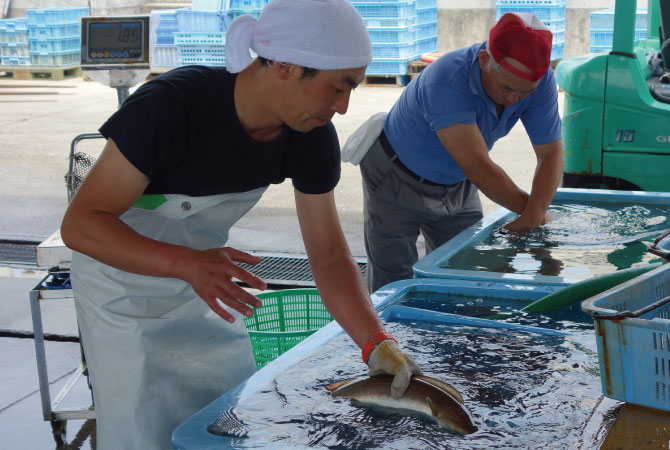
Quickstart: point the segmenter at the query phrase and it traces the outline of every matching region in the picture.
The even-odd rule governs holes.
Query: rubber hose
[[[602,275],[589,279],[584,280],[565,287],[533,302],[520,310],[521,312],[536,313],[564,308],[576,302],[584,300],[612,288],[629,280],[652,270],[660,266],[660,262],[641,266],[633,267]]]

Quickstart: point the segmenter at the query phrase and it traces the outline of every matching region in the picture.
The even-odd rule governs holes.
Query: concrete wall
[[[143,12],[143,5],[149,2],[145,0],[10,0],[10,4],[8,13],[8,17],[24,17],[26,9],[52,8],[63,7],[89,7],[91,11],[92,15],[117,15],[138,14]]]
[[[489,29],[496,21],[496,0],[437,0],[438,12],[438,47],[440,51],[447,51],[473,44],[487,39]],[[92,15],[116,15],[146,13],[153,9],[166,8],[175,8],[189,6],[188,2],[173,2],[138,0],[10,0],[9,18],[25,16],[25,9],[52,7],[75,6],[90,6]],[[564,57],[588,53],[590,37],[590,13],[596,10],[614,7],[615,0],[566,0],[566,20]],[[648,0],[637,0],[639,8],[647,8]]]
[[[495,23],[496,15],[496,0],[437,0],[438,10],[438,46],[440,51],[448,51],[470,45],[487,39],[490,27]],[[565,44],[564,56],[573,56],[589,52],[590,32],[590,13],[594,11],[614,7],[615,0],[566,0]],[[648,0],[638,0],[638,8],[647,8]]]

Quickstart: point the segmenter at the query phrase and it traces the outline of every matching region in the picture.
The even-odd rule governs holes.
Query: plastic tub
[[[542,297],[555,288],[545,288],[521,285],[453,280],[415,279],[392,283],[376,291],[370,298],[383,319],[389,321],[400,320],[461,325],[475,330],[482,327],[486,328],[507,329],[525,333],[549,336],[567,336],[571,334],[560,330],[527,326],[454,314],[444,313],[404,306],[405,300],[424,295],[432,296],[441,302],[447,294],[467,299],[482,298],[493,303],[500,299],[530,301]],[[173,433],[172,443],[174,449],[194,449],[205,448],[238,449],[245,448],[244,440],[233,437],[226,437],[212,434],[207,429],[222,413],[267,388],[279,375],[295,366],[333,339],[344,332],[337,322],[331,322],[279,357],[236,387],[226,393],[182,423]]]
[[[558,270],[547,270],[543,276],[539,269],[534,273],[516,273],[501,268],[499,272],[483,269],[471,270],[459,262],[459,257],[489,237],[498,229],[515,218],[515,214],[504,208],[499,208],[459,234],[418,261],[414,266],[414,277],[471,279],[494,281],[507,281],[516,283],[565,286],[602,274],[589,269],[588,260],[581,266],[562,268]],[[670,193],[660,192],[642,192],[584,189],[572,189],[562,188],[557,191],[554,200],[574,203],[595,202],[604,206],[611,205],[619,205],[624,206],[637,205],[641,207],[660,208],[670,213]],[[545,261],[537,260],[537,265]],[[614,272],[616,267],[611,267]]]
[[[583,302],[582,309],[593,317],[595,326],[603,394],[614,399],[670,412],[670,302],[661,303],[662,299],[670,300],[670,265],[663,265],[654,270]]]
[[[261,307],[254,310],[254,316],[244,319],[251,341],[257,368],[261,368],[299,343],[325,325],[332,322],[333,318],[322,303],[319,293],[316,289],[290,289],[259,294],[256,296],[264,302]]]

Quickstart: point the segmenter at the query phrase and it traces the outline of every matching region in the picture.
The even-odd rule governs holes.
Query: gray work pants
[[[413,178],[390,160],[377,138],[360,165],[363,185],[364,203],[364,235],[367,258],[367,279],[369,292],[373,292],[388,283],[413,277],[413,266],[418,260],[417,240],[420,233],[424,236],[427,254],[442,245],[457,234],[482,218],[482,207],[477,188],[468,180],[453,185],[439,186],[425,184]]]

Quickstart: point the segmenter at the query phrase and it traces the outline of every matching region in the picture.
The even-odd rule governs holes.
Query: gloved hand
[[[383,374],[395,375],[391,388],[391,394],[396,398],[402,397],[407,389],[412,375],[423,375],[421,370],[410,355],[400,350],[397,345],[396,341],[392,338],[386,338],[377,344],[370,354],[367,363],[369,370],[368,375],[373,376]]]

